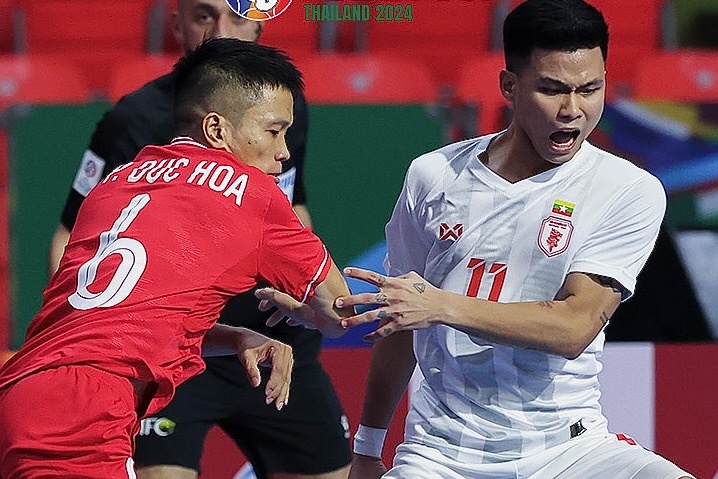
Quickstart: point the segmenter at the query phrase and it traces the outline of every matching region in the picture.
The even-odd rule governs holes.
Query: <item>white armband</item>
[[[384,443],[387,432],[387,429],[374,428],[360,424],[354,436],[354,440],[353,451],[354,453],[377,458],[381,458]]]

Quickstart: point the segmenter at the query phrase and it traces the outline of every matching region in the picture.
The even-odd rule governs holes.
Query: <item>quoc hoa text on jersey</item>
[[[232,166],[204,160],[198,163],[193,172],[186,178],[186,183],[201,186],[206,186],[212,190],[220,193],[227,198],[233,195],[237,206],[241,206],[243,197],[249,177],[246,173],[237,174]],[[127,176],[126,182],[133,183],[144,181],[151,184],[159,181],[167,183],[171,182],[182,176],[181,170],[189,166],[190,160],[186,158],[170,158],[172,159],[151,160],[145,161],[138,166],[135,161],[118,167],[102,181],[117,181],[117,173],[128,168],[135,167]]]

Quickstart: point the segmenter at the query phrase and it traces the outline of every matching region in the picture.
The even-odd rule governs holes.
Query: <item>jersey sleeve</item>
[[[263,279],[276,288],[285,292],[301,302],[308,302],[313,296],[317,287],[326,277],[329,272],[332,261],[326,246],[312,231],[304,227],[292,209],[286,197],[278,190],[272,197],[264,223],[259,255],[259,272]]]
[[[414,271],[425,276],[425,260],[428,256],[429,247],[424,240],[424,235],[420,224],[423,212],[417,198],[422,196],[420,192],[421,178],[417,171],[417,164],[416,160],[409,169],[405,178],[400,195],[396,203],[391,217],[385,229],[385,234],[387,242],[387,255],[384,265],[387,274],[394,276],[404,274],[410,271]]]
[[[645,264],[654,247],[666,208],[666,197],[664,189],[658,179],[646,173],[619,194],[607,210],[599,228],[591,234],[578,252],[570,268],[574,272],[586,272],[610,277],[619,282],[623,288],[622,300],[628,299],[635,290],[637,276]]]

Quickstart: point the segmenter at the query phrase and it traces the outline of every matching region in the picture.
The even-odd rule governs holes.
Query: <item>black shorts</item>
[[[199,464],[205,439],[212,426],[216,424],[233,439],[250,461],[258,478],[265,478],[269,473],[318,474],[325,473],[347,466],[351,460],[349,423],[329,378],[317,361],[316,363],[294,367],[289,403],[280,411],[264,402],[264,383],[256,388],[250,387],[243,373],[238,381],[210,368],[202,374],[180,385],[172,402],[152,418],[146,418],[136,443],[135,460],[138,467],[158,465],[176,465],[199,471]]]

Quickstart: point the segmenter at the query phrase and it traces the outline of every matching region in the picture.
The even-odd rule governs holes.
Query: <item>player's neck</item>
[[[547,162],[537,154],[529,138],[523,132],[511,125],[507,130],[494,137],[485,151],[478,158],[490,169],[510,183],[515,183],[544,172],[556,166]]]

